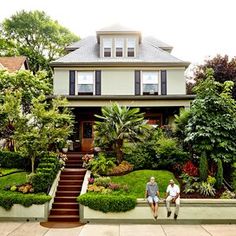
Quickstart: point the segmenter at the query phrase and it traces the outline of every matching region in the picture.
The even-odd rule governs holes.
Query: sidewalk
[[[0,222],[0,235],[3,236],[109,236],[157,236],[175,236],[179,235],[184,236],[236,236],[236,225],[152,225],[136,225],[134,224],[130,225],[126,224],[118,225],[113,225],[89,224],[79,227],[74,228],[58,229],[51,229],[43,227],[37,222]]]

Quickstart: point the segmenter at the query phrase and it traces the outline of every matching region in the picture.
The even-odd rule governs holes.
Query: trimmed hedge
[[[33,187],[35,192],[43,192],[47,193],[49,190],[60,168],[60,164],[58,159],[56,155],[55,154],[51,154],[47,156],[46,156],[41,159],[37,169],[36,168],[36,173],[33,177],[32,182]]]
[[[92,209],[104,212],[104,213],[111,212],[125,212],[135,208],[136,204],[136,198],[133,196],[122,195],[102,194],[91,193],[87,193],[78,197],[77,200],[80,204],[87,206]]]
[[[24,169],[28,169],[30,166],[30,159],[25,158],[18,153],[16,152],[4,151],[0,151],[0,161],[1,167],[6,168],[13,168]]]
[[[7,192],[0,192],[0,206],[7,210],[10,210],[13,205],[16,204],[20,204],[26,207],[28,207],[34,204],[40,205],[51,200],[51,196],[43,194],[26,194]]]

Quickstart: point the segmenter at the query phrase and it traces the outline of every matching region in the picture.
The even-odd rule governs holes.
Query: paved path
[[[63,229],[50,229],[43,227],[37,222],[0,222],[0,235],[3,236],[158,236],[190,236],[236,236],[236,225],[170,225],[140,225],[136,224],[128,225],[129,224],[116,225],[88,224],[80,227]]]

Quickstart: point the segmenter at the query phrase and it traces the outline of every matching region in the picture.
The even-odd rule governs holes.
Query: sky
[[[91,35],[95,35],[98,29],[115,24],[119,24],[136,29],[142,32],[142,36],[153,36],[169,44],[174,47],[172,54],[182,60],[191,62],[193,64],[200,64],[210,57],[214,57],[218,54],[224,55],[226,54],[232,57],[236,56],[236,0],[142,0],[65,0],[67,1],[57,0],[0,0],[0,22],[21,10],[43,10],[52,18],[82,38]]]

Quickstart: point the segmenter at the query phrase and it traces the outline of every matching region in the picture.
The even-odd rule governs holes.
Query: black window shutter
[[[69,95],[75,95],[75,71],[71,70],[69,72]]]
[[[102,71],[99,70],[95,71],[95,95],[101,95],[101,72]]]
[[[167,95],[167,74],[166,70],[161,70],[161,95]]]
[[[140,75],[140,71],[139,70],[135,70],[135,95],[140,95],[141,89],[140,83],[141,83]]]

